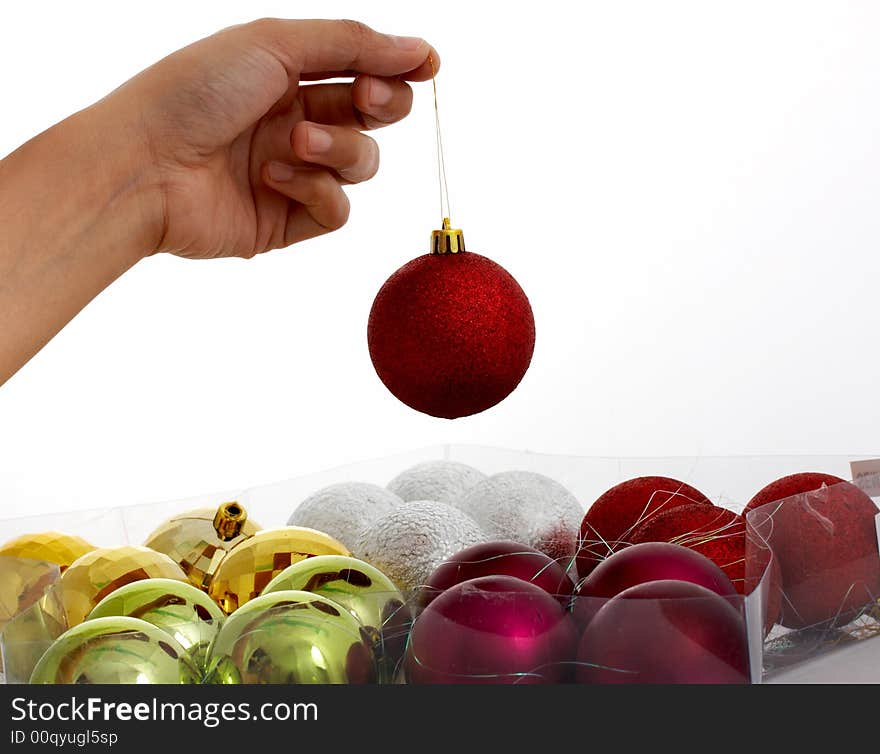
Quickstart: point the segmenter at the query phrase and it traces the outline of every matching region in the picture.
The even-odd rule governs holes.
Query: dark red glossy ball
[[[732,583],[718,566],[706,557],[686,547],[662,542],[645,542],[622,549],[603,561],[578,586],[573,606],[573,613],[578,626],[585,627],[609,599],[638,584],[661,580],[679,580],[699,585],[723,597],[734,597],[737,593]]]
[[[682,505],[693,503],[711,505],[709,499],[700,491],[678,480],[656,476],[647,476],[628,480],[613,487],[601,495],[590,507],[582,521],[577,566],[579,576],[584,579],[597,564],[614,552],[630,544],[630,537],[636,528],[655,514]]]
[[[765,547],[759,547],[757,542],[747,548],[747,529],[745,519],[732,511],[720,507],[694,504],[688,504],[660,513],[647,521],[635,531],[632,538],[633,542],[667,542],[687,547],[705,556],[722,569],[739,594],[749,594],[759,583],[770,561],[770,551]],[[781,582],[778,564],[773,560],[767,592],[766,612],[764,629],[766,634],[780,617],[782,599]]]
[[[478,413],[497,404],[514,390],[529,367],[535,344],[535,326],[531,305],[518,283],[504,268],[489,259],[470,251],[453,254],[429,254],[416,258],[396,271],[381,288],[372,306],[368,326],[368,343],[372,362],[381,381],[401,401],[415,410],[437,417],[453,419]]]
[[[441,593],[461,582],[484,576],[497,575],[512,576],[534,584],[556,598],[564,607],[568,608],[574,585],[562,565],[542,552],[522,544],[510,541],[499,540],[475,545],[458,552],[435,569],[421,593],[421,603],[426,606]]]
[[[631,684],[708,683],[712,684],[749,683],[750,675],[747,636],[744,618],[727,600],[706,588],[689,582],[664,580],[646,583],[631,587],[610,600],[595,616],[583,634],[578,653],[578,681],[584,683]]]
[[[768,503],[782,500],[791,496],[818,489],[824,486],[829,486],[843,482],[844,480],[836,476],[819,472],[800,472],[780,478],[770,483],[756,493],[745,507],[744,514],[748,511],[753,510]]]
[[[536,684],[559,683],[569,680],[577,644],[577,636],[571,617],[554,598],[538,586],[511,576],[485,576],[458,584],[437,597],[414,622],[405,657],[405,672],[408,683],[427,684]]]
[[[785,595],[781,623],[789,628],[801,628],[829,621],[845,625],[861,607],[875,603],[880,592],[880,557],[875,519],[879,510],[868,495],[853,484],[843,482],[799,494],[758,507],[748,514],[748,521],[757,534],[765,539],[779,563]]]

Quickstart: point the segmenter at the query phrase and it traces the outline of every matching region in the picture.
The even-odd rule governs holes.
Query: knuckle
[[[342,19],[339,23],[343,26],[350,35],[360,42],[365,41],[373,33],[369,26],[360,21],[351,19]]]

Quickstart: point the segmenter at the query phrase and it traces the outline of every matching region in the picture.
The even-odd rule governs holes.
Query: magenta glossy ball
[[[571,617],[554,597],[538,586],[514,577],[497,575],[477,578],[455,585],[433,600],[415,621],[407,648],[405,664],[407,682],[418,684],[517,684],[562,683],[570,679],[577,643],[577,636]]]
[[[458,584],[471,579],[493,575],[511,576],[532,583],[556,598],[565,608],[569,605],[574,585],[562,565],[542,552],[523,544],[504,540],[499,540],[475,545],[464,549],[448,559],[434,570],[421,594],[421,605],[427,605],[441,593]]]
[[[607,684],[670,684],[689,683],[724,684],[749,682],[749,660],[746,628],[743,616],[728,600],[705,588],[689,582],[662,580],[639,584],[620,593],[599,610],[583,634],[579,647],[577,679],[582,683]]]
[[[723,597],[735,597],[737,593],[735,587],[723,571],[710,559],[690,548],[663,542],[648,542],[630,546],[615,553],[600,563],[577,587],[572,611],[576,621],[581,628],[585,627],[608,599],[636,585],[659,580],[676,580],[697,584]]]

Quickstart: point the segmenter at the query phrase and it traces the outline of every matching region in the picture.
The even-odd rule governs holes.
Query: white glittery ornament
[[[578,530],[585,511],[572,493],[553,479],[536,473],[524,471],[508,471],[491,476],[470,489],[456,501],[455,505],[475,520],[491,539],[510,540],[523,543],[542,551],[552,558],[563,561],[576,553]]]
[[[407,469],[394,478],[387,486],[390,491],[401,497],[404,501],[431,500],[451,504],[469,489],[488,477],[477,469],[463,463],[441,460],[437,460],[417,464]]]
[[[316,529],[330,535],[351,550],[361,533],[378,519],[403,503],[400,497],[380,486],[367,483],[354,482],[335,484],[317,491],[303,501],[293,512],[287,522],[288,526],[298,526]]]
[[[435,568],[445,560],[466,547],[486,541],[487,537],[474,520],[458,509],[447,504],[424,500],[408,502],[380,518],[364,531],[353,549],[354,555],[372,564],[388,576],[402,590],[413,589],[425,583]]]

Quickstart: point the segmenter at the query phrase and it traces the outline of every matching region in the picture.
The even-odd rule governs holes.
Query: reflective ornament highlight
[[[87,621],[67,631],[51,646],[38,663],[30,679],[31,684],[198,684],[200,673],[186,652],[175,639],[150,623],[130,617],[108,617]]]
[[[322,595],[348,610],[361,624],[382,667],[382,680],[390,681],[404,650],[412,616],[403,596],[387,576],[366,562],[347,556],[322,555],[307,559],[292,565],[272,580],[265,590],[264,595],[280,591],[299,590]]]
[[[144,547],[132,546],[122,546],[111,548],[101,548],[86,554],[74,562],[61,577],[62,597],[69,625],[74,626],[82,622],[95,606],[103,599],[117,589],[133,582],[151,578],[166,578],[187,582],[187,577],[178,565],[166,555]]]
[[[82,538],[54,531],[38,533],[25,534],[7,542],[0,548],[0,556],[7,556],[48,562],[58,565],[62,572],[80,557],[96,548]]]
[[[239,503],[234,501],[221,504],[217,509],[207,508],[194,510],[171,518],[155,530],[146,540],[145,546],[167,555],[180,566],[192,584],[201,589],[207,590],[220,564],[228,552],[257,533],[261,527],[248,518],[247,510]]]
[[[570,679],[576,648],[577,637],[572,618],[553,597],[536,585],[511,576],[485,576],[458,584],[437,597],[415,621],[405,656],[406,677],[409,683],[428,684],[540,684],[565,682]]]
[[[349,555],[349,551],[339,542],[323,532],[303,527],[284,527],[259,532],[232,550],[220,565],[210,586],[209,594],[226,613],[230,614],[262,593],[271,580],[292,564],[312,556],[328,554]]]
[[[219,631],[225,619],[224,613],[206,594],[191,584],[169,579],[147,579],[123,586],[106,597],[93,609],[86,620],[115,616],[126,616],[141,619],[163,630],[173,636],[199,667],[205,667],[208,648]]]
[[[222,684],[357,684],[373,682],[377,676],[376,662],[369,638],[358,620],[340,605],[320,595],[302,591],[279,591],[253,599],[227,619],[210,649],[205,683]]]

